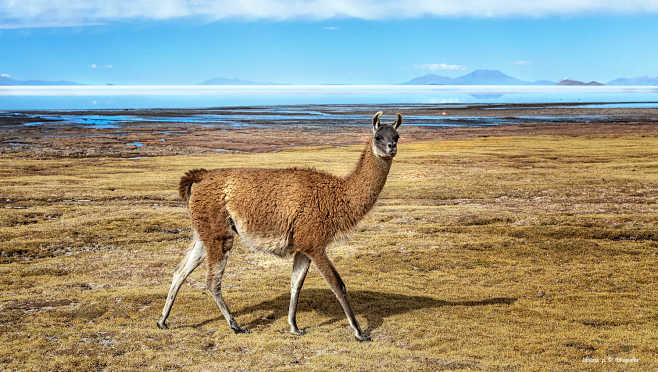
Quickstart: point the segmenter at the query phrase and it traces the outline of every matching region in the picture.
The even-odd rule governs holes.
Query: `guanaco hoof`
[[[235,323],[231,322],[230,326],[233,331],[235,334],[242,333],[251,333],[248,329],[240,327],[237,323]]]
[[[371,341],[372,341],[370,336],[364,335],[356,336],[355,334],[355,339],[360,342]]]
[[[164,323],[157,322],[157,326],[160,330],[161,329],[165,330],[169,328],[166,323],[162,322]]]
[[[290,330],[290,333],[294,335],[300,336],[306,334],[306,331],[302,329],[298,329],[294,330]]]

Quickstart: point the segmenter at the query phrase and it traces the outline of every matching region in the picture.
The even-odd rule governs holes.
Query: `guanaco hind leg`
[[[250,333],[247,329],[240,327],[231,313],[222,295],[221,288],[222,277],[227,263],[228,256],[233,244],[233,237],[229,236],[221,240],[214,240],[212,248],[208,246],[208,261],[207,288],[230,327],[236,333]]]
[[[196,233],[195,232],[193,240],[189,249],[185,256],[177,267],[174,273],[173,278],[168,294],[166,302],[162,311],[161,317],[157,324],[158,327],[162,329],[167,329],[166,321],[168,317],[181,285],[194,269],[196,269],[206,256],[206,251],[204,246]]]
[[[309,268],[311,260],[304,254],[300,252],[296,252],[294,258],[293,267],[291,277],[291,286],[290,303],[288,316],[288,320],[290,327],[290,332],[297,335],[301,335],[305,333],[304,331],[299,329],[296,322],[296,314],[299,295]]]

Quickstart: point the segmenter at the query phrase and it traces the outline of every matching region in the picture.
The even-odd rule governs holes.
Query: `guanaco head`
[[[374,137],[372,143],[373,153],[380,158],[391,159],[397,154],[397,144],[399,137],[397,130],[402,123],[402,115],[398,112],[396,120],[392,125],[380,124],[380,119],[383,114],[381,111],[375,114],[372,119],[373,127],[373,133]]]

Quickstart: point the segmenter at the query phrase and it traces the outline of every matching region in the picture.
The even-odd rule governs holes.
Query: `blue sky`
[[[103,8],[107,2],[91,0],[88,7],[71,9],[67,1],[26,0],[22,9],[19,1],[0,0],[0,74],[18,79],[71,80],[85,83],[144,84],[193,84],[215,77],[228,77],[267,82],[309,84],[336,83],[376,84],[399,83],[427,73],[458,77],[475,69],[496,69],[525,80],[547,79],[556,81],[563,78],[606,81],[619,77],[658,75],[658,26],[658,5],[655,1],[615,2],[608,8],[588,8],[590,2],[548,2],[538,9],[532,7],[499,9],[505,1],[481,1],[470,7],[449,0],[443,8],[402,1],[384,1],[379,8],[370,1],[353,2],[353,7],[339,8],[321,0],[303,2],[308,8],[283,1],[257,2],[261,8],[195,8],[186,0],[133,0],[122,8]]]

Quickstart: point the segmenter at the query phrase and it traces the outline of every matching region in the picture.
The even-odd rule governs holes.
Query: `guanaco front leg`
[[[191,245],[182,261],[178,265],[174,273],[172,282],[170,287],[165,305],[164,305],[161,317],[157,324],[160,329],[168,329],[166,322],[181,285],[194,269],[196,269],[206,256],[206,252],[204,247],[197,234],[195,232],[192,244]]]
[[[371,341],[370,337],[364,334],[359,325],[349,304],[346,294],[346,288],[343,282],[333,264],[324,253],[312,257],[312,259],[317,268],[328,283],[331,289],[337,298],[345,313],[351,325],[355,332],[355,338],[359,341]]]
[[[300,252],[296,252],[294,258],[293,267],[291,277],[291,286],[290,303],[288,316],[288,320],[290,327],[290,333],[298,335],[302,335],[306,332],[299,329],[296,322],[296,314],[299,295],[309,268],[311,260],[304,254]]]

